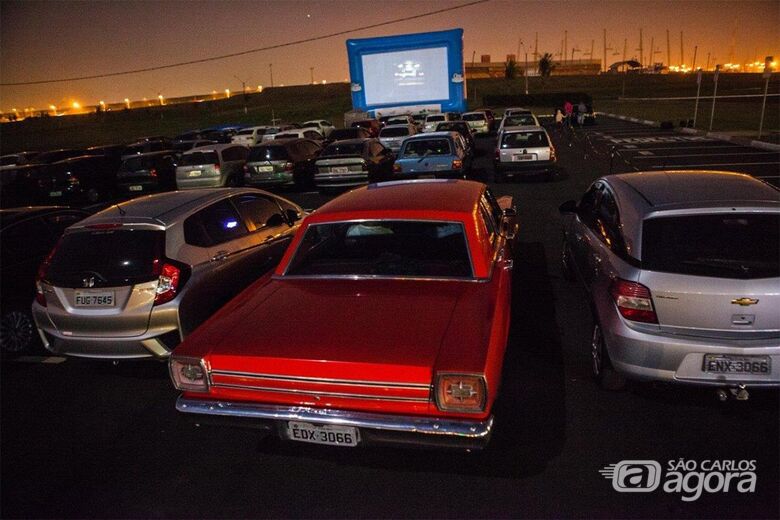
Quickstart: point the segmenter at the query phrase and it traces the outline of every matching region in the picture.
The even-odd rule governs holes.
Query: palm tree
[[[540,59],[538,65],[539,74],[544,78],[550,76],[553,69],[554,69],[553,60],[553,56],[549,53],[544,53]]]

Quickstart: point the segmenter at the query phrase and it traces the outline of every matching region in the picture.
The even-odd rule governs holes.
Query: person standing
[[[564,112],[568,126],[572,127],[573,105],[570,101],[566,100],[564,104]]]
[[[584,100],[581,100],[578,105],[577,110],[577,120],[579,126],[584,126],[585,117],[587,110],[587,106],[584,102]]]

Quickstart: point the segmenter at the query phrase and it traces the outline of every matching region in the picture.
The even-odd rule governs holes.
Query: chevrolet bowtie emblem
[[[760,301],[757,299],[756,299],[744,297],[742,298],[735,299],[731,301],[731,304],[734,304],[742,306],[747,306],[756,304]]]

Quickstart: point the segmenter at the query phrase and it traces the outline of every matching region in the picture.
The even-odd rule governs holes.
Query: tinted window
[[[401,155],[415,157],[413,156],[434,155],[447,155],[451,153],[450,144],[449,140],[445,139],[416,139],[418,140],[406,141],[402,154]]]
[[[0,248],[0,252],[2,252],[3,264],[9,265],[31,256],[42,256],[47,254],[52,242],[52,238],[46,225],[39,217],[21,222],[19,222],[2,230],[2,248]],[[35,240],[30,239],[35,236]]]
[[[156,277],[154,260],[161,258],[164,247],[164,233],[160,231],[115,229],[72,233],[65,235],[56,250],[46,274],[47,279],[56,286],[71,287],[81,287],[84,276],[94,276],[96,286],[105,287],[127,285],[151,280]]]
[[[276,203],[266,198],[254,195],[241,195],[233,198],[233,202],[249,227],[250,232],[267,227],[275,227],[281,225],[283,221],[280,210]]]
[[[193,153],[182,154],[179,164],[184,166],[212,164],[219,164],[219,158],[216,152],[193,152]]]
[[[432,116],[427,116],[426,121],[430,122],[445,121],[445,116],[443,115],[436,115]]]
[[[185,241],[189,244],[202,247],[206,247],[222,243],[239,237],[247,233],[247,229],[233,206],[226,199],[212,205],[187,218],[184,224]]]
[[[140,156],[127,159],[122,163],[121,169],[127,171],[131,171],[146,170],[152,168],[156,164],[157,156]]]
[[[643,226],[642,253],[642,267],[649,270],[712,277],[746,279],[776,277],[780,276],[780,215],[731,213],[727,214],[664,217],[645,220]]]
[[[517,115],[513,115],[506,118],[504,122],[504,126],[515,126],[536,125],[536,122],[531,115],[524,115],[521,114]]]
[[[475,121],[486,120],[485,114],[481,113],[476,113],[474,114],[464,114],[463,116],[463,120],[466,121]]]
[[[549,146],[549,142],[546,135],[542,132],[514,132],[510,133],[504,133],[502,139],[501,148],[521,148],[544,147]]]
[[[325,148],[321,156],[332,156],[355,155],[362,155],[364,147],[363,143],[338,143],[338,142],[330,145]]]
[[[286,148],[283,146],[268,146],[265,145],[251,148],[249,156],[247,160],[250,162],[257,161],[267,161],[286,160],[290,158]]]
[[[386,127],[380,131],[380,137],[394,137],[405,136],[409,135],[409,131],[408,127],[395,127],[397,128]]]
[[[249,136],[253,135],[254,131],[253,129],[249,129],[247,130],[241,130],[236,133],[236,135],[245,136]]]
[[[459,223],[396,221],[365,221],[312,225],[308,229],[287,270],[287,275],[357,275],[380,276],[436,277],[472,277],[472,271],[463,226]]]

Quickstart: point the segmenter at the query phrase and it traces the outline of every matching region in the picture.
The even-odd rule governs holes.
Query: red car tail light
[[[400,164],[398,163],[394,163],[393,166],[393,172],[396,173],[402,173],[402,168]]]
[[[36,292],[35,297],[36,302],[45,307],[48,305],[43,291],[42,282],[45,279],[47,271],[52,259],[56,252],[59,242],[58,242],[50,252],[41,264],[38,269],[35,281]]]
[[[463,165],[463,164],[462,160],[459,160],[457,159],[452,161],[452,165],[451,166],[453,170],[458,170],[462,169]]]
[[[470,412],[483,412],[487,399],[487,392],[486,385],[483,375],[441,373],[436,376],[435,387],[436,406],[443,411]]]
[[[156,178],[158,175],[157,170],[154,168],[153,167],[150,171],[150,176]]]
[[[169,372],[174,386],[177,390],[200,392],[207,392],[209,388],[208,374],[203,359],[172,356],[169,361]]]
[[[154,271],[158,276],[158,284],[153,305],[159,305],[170,301],[175,298],[179,289],[183,282],[182,277],[182,269],[169,262],[157,260],[154,261]]]
[[[649,323],[658,323],[657,316],[654,310],[651,293],[647,287],[639,283],[620,279],[615,279],[610,286],[610,293],[615,301],[619,311],[624,318],[634,321]]]
[[[214,166],[215,171],[219,172],[220,171],[220,167],[219,163],[216,163],[212,166]]]

